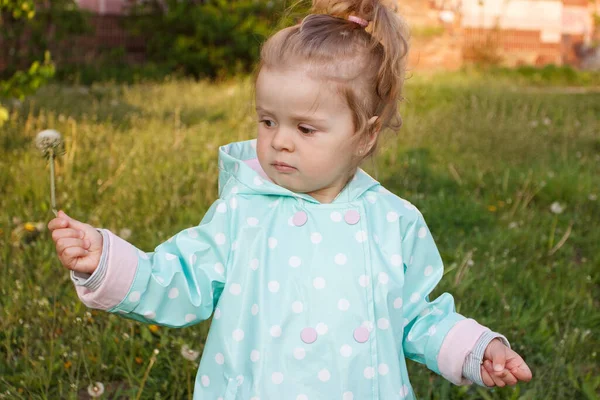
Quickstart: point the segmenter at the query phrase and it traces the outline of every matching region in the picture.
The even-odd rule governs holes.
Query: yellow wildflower
[[[26,222],[24,225],[25,230],[29,232],[35,232],[36,230],[36,228],[34,224],[30,222]]]
[[[491,212],[495,212],[497,211],[497,207],[494,205],[490,205],[489,204],[488,209]]]

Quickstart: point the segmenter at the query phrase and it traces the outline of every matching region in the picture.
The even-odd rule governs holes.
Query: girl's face
[[[312,79],[300,68],[292,70],[275,70],[263,68],[258,77],[256,85],[256,108],[258,120],[257,155],[261,166],[267,175],[273,182],[294,192],[309,194],[321,203],[331,203],[340,192],[355,169],[355,163],[359,150],[354,135],[354,127],[351,111],[341,96],[323,82]]]

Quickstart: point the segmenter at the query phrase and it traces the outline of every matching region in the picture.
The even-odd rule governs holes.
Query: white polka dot
[[[430,265],[426,267],[424,271],[424,275],[426,276],[430,276],[433,272],[433,267]]]
[[[227,206],[225,202],[220,202],[222,203],[219,203],[216,210],[220,213],[225,213],[227,210]]]
[[[260,352],[257,350],[253,350],[251,353],[250,358],[252,362],[257,362],[260,358]]]
[[[292,309],[294,313],[301,313],[303,310],[303,304],[299,301],[295,301],[292,305]]]
[[[148,254],[140,250],[138,250],[138,252],[139,256],[143,259],[148,260],[149,258]]]
[[[366,367],[364,371],[364,377],[368,379],[372,379],[375,375],[375,369],[372,367]]]
[[[378,367],[378,373],[383,376],[387,375],[388,371],[389,373],[389,368],[387,364],[380,364]]]
[[[187,232],[189,236],[189,237],[193,238],[197,238],[198,237],[198,233],[195,229],[191,229],[187,231]]]
[[[418,237],[420,238],[424,238],[427,234],[427,229],[425,227],[421,227],[418,232]]]
[[[293,221],[293,216],[290,216],[288,219],[288,225],[291,226],[295,226],[294,222]]]
[[[373,322],[369,321],[365,321],[362,323],[362,327],[363,326],[370,332],[372,331],[374,327]]]
[[[368,201],[372,204],[374,204],[377,200],[376,196],[374,194],[370,194],[366,196],[367,201]]]
[[[224,355],[221,353],[217,353],[215,357],[215,360],[217,364],[222,365],[224,364]]]
[[[214,319],[220,319],[221,315],[221,311],[220,308],[217,307],[214,312]]]
[[[171,288],[169,292],[168,296],[170,299],[174,299],[178,297],[179,295],[179,290],[176,288]]]
[[[391,211],[387,213],[386,218],[388,222],[394,222],[398,220],[398,214],[395,212],[393,211]]]
[[[296,399],[297,400],[308,400],[308,397],[306,395],[302,394],[301,394],[297,396]]]
[[[143,315],[145,316],[143,317],[150,319],[154,319],[156,317],[156,313],[153,311],[146,311]]]
[[[342,311],[346,311],[349,309],[350,305],[349,301],[346,299],[340,299],[338,302],[338,309]]]
[[[255,176],[253,181],[255,185],[259,186],[263,185],[264,182],[263,181],[259,176]]]
[[[417,208],[409,202],[410,201],[404,200],[403,201],[405,208],[412,210],[414,210]]]
[[[257,315],[259,311],[259,307],[258,304],[253,304],[251,308],[251,314],[255,316]]]
[[[272,375],[272,382],[277,385],[282,383],[284,378],[283,374],[280,372],[274,372]]]
[[[414,256],[411,256],[410,260],[409,261],[409,265],[412,265],[414,260]]]
[[[196,320],[197,316],[194,314],[186,314],[185,317],[185,322],[188,323],[193,321]]]
[[[240,284],[235,283],[230,286],[229,291],[232,295],[237,295],[241,294],[242,290],[242,288]]]
[[[190,257],[190,265],[194,266],[196,264],[197,258],[196,254],[192,254]]]
[[[402,256],[398,254],[394,254],[391,258],[391,264],[396,267],[402,266],[403,260],[402,261]]]
[[[170,253],[166,253],[165,255],[165,259],[168,261],[171,261],[178,258],[176,255]]]
[[[268,245],[270,249],[272,249],[276,248],[277,244],[278,244],[278,240],[276,238],[272,237],[271,236],[268,240]]]
[[[326,382],[330,380],[331,376],[330,372],[326,369],[321,369],[323,370],[319,371],[318,376],[319,380],[323,382]]]
[[[369,280],[370,282],[369,276],[365,275],[361,275],[359,278],[359,283],[361,287],[367,287],[369,284]]]
[[[378,275],[378,279],[381,284],[386,284],[389,282],[389,278],[388,274],[384,272],[380,272]]]
[[[344,254],[340,253],[335,256],[335,263],[338,265],[345,265],[347,261],[347,256]]]
[[[409,324],[409,320],[405,318],[403,321],[403,328],[407,326]]]
[[[410,298],[411,303],[416,303],[420,301],[421,297],[420,293],[416,292],[412,294]]]
[[[289,265],[294,268],[296,268],[300,266],[302,262],[300,258],[296,256],[292,256],[289,260]]]
[[[232,197],[229,202],[229,205],[231,209],[236,209],[238,205],[238,202],[236,198],[234,197]]]
[[[328,328],[326,324],[322,323],[318,323],[316,326],[316,330],[319,335],[323,335],[327,333],[328,332]]]
[[[242,375],[238,375],[236,378],[237,384],[237,386],[241,386],[242,385],[244,381],[244,377]]]
[[[306,352],[304,348],[295,348],[293,352],[294,358],[298,360],[301,360],[305,358]]]
[[[280,337],[282,333],[282,330],[280,326],[279,325],[275,325],[270,328],[270,333],[272,337]]]
[[[220,275],[223,275],[224,273],[224,267],[222,263],[216,263],[214,266],[215,271]]]
[[[224,234],[222,233],[218,233],[214,238],[216,243],[219,245],[223,245],[226,241],[226,238]]]
[[[233,251],[237,250],[237,249],[239,245],[238,241],[233,241],[231,245],[231,250]]]
[[[355,240],[356,238],[357,242],[362,243],[366,241],[368,237],[366,232],[364,231],[360,231],[355,234]]]
[[[250,263],[250,268],[255,271],[256,270],[258,269],[259,265],[259,260],[255,258],[256,259],[252,259]]]
[[[259,220],[258,219],[254,217],[251,217],[247,219],[247,224],[250,226],[257,226],[259,222]]]
[[[318,277],[313,280],[313,286],[317,289],[321,289],[325,288],[326,284],[325,279],[321,277]]]
[[[431,326],[428,330],[428,335],[431,336],[435,335],[435,334],[437,330],[435,325]]]
[[[210,380],[208,376],[204,375],[201,378],[201,383],[204,387],[208,387],[210,384]]]
[[[311,235],[311,241],[313,244],[317,244],[321,242],[322,240],[322,236],[321,234],[317,232],[313,232]]]
[[[137,302],[140,300],[141,294],[139,291],[135,291],[131,293],[128,298],[130,302]]]
[[[403,385],[399,393],[402,398],[406,397],[409,393],[409,389],[407,385]]]
[[[270,281],[268,284],[268,288],[270,292],[275,293],[279,291],[280,287],[280,286],[279,282],[275,281]]]
[[[340,354],[344,357],[350,357],[352,354],[352,347],[348,345],[343,345],[340,350]]]
[[[233,331],[232,336],[235,341],[242,341],[244,337],[244,331],[241,329],[237,329]]]
[[[273,201],[273,202],[269,204],[269,208],[272,208],[277,207],[280,201],[278,200],[277,200]]]
[[[257,145],[257,141],[258,140],[254,139],[250,141],[250,144],[253,149],[256,149]]]
[[[251,400],[260,400],[260,398],[256,396],[255,396],[251,398],[249,399]]]
[[[413,333],[412,331],[408,333],[407,337],[408,341],[412,341],[413,339]]]
[[[384,330],[389,328],[389,320],[385,318],[380,318],[377,322],[377,324],[378,328]]]
[[[159,276],[154,276],[154,277],[158,283],[159,282],[160,284],[164,284],[165,281],[163,277]]]
[[[340,222],[342,220],[342,216],[340,212],[335,211],[330,214],[330,216],[331,220],[335,222]]]
[[[395,299],[393,304],[394,308],[398,309],[402,307],[403,301],[404,300],[400,297],[399,297]]]
[[[379,237],[376,235],[374,235],[374,240],[376,244],[379,244]]]

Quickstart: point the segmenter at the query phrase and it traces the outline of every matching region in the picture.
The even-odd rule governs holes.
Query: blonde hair
[[[408,31],[402,18],[379,0],[313,0],[312,12],[297,25],[280,30],[267,40],[261,50],[261,57],[256,77],[262,68],[274,69],[301,66],[313,77],[333,83],[344,97],[353,115],[355,131],[359,140],[369,139],[375,131],[387,129],[397,131],[403,125],[398,109],[398,102],[402,100],[402,93],[408,49]],[[366,28],[355,22],[348,20],[349,15],[361,18],[369,22]],[[368,121],[374,116],[379,116],[376,122],[369,130]],[[371,155],[377,147],[376,143],[363,157]]]

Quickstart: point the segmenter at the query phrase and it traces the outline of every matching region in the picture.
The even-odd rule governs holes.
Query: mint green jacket
[[[446,293],[432,300],[428,297],[443,276],[443,262],[421,213],[412,204],[389,192],[361,169],[331,204],[321,204],[308,195],[295,193],[270,182],[257,163],[254,140],[221,147],[219,157],[219,198],[210,208],[200,224],[180,232],[151,252],[143,252],[105,229],[102,263],[92,276],[72,274],[80,298],[90,307],[102,309],[139,321],[174,327],[190,326],[213,317],[195,383],[194,399],[209,400],[341,400],[414,399],[406,366],[406,358],[416,361],[457,384],[477,381],[483,348],[496,334],[455,312],[453,297]],[[467,363],[472,363],[472,376],[465,376]]]

